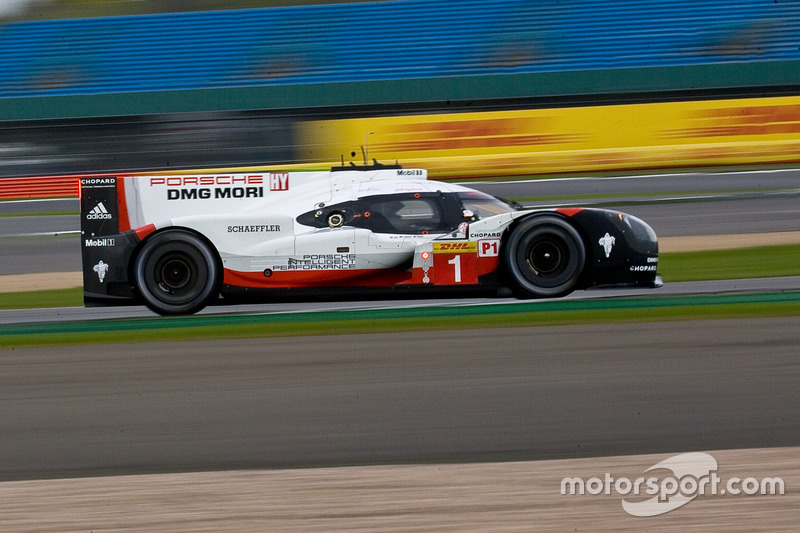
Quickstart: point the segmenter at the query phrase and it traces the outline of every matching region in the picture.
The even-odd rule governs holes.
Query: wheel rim
[[[557,275],[564,270],[568,261],[568,250],[561,243],[548,239],[534,243],[530,248],[527,255],[527,262],[528,266],[537,276],[546,277]]]
[[[158,287],[164,292],[173,295],[183,294],[187,291],[187,287],[191,287],[196,277],[197,268],[193,261],[182,255],[172,255],[161,259],[155,269],[155,276]]]

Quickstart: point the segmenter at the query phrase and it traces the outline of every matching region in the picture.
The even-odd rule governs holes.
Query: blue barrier
[[[99,94],[236,87],[246,87],[524,73],[787,60],[800,58],[800,2],[781,0],[730,0],[721,5],[717,0],[567,0],[559,2],[519,0],[402,0],[383,2],[11,23],[0,26],[0,98]]]

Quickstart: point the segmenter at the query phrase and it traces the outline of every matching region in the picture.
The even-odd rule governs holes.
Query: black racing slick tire
[[[552,298],[567,295],[577,287],[586,264],[586,249],[580,234],[569,222],[556,215],[543,215],[524,219],[512,230],[503,247],[503,258],[508,284],[515,296],[519,298]]]
[[[166,230],[152,236],[145,241],[134,263],[134,274],[135,284],[146,305],[155,312],[165,315],[193,314],[205,307],[217,295],[221,270],[216,252],[199,236],[186,230]]]

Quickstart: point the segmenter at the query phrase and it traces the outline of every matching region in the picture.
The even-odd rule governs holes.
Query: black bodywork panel
[[[570,217],[584,237],[587,248],[587,268],[582,285],[583,288],[598,286],[632,286],[651,287],[658,286],[657,276],[658,246],[655,234],[634,217],[616,211],[600,209],[582,209]]]
[[[138,235],[132,230],[120,233],[117,191],[117,179],[113,177],[81,178],[81,246],[83,269],[84,301],[86,305],[101,303],[107,304],[117,300],[129,300],[135,297],[129,274],[130,261],[139,243]]]

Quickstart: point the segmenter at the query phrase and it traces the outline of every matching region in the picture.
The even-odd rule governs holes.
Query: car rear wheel
[[[192,314],[202,309],[217,295],[220,271],[216,254],[206,242],[195,234],[184,230],[168,230],[152,236],[146,240],[134,263],[134,277],[136,286],[147,306],[156,312],[163,315]]]
[[[503,258],[509,286],[518,298],[560,297],[570,293],[576,288],[586,263],[586,253],[582,238],[575,228],[561,217],[548,215],[526,218],[514,228],[504,245]]]

